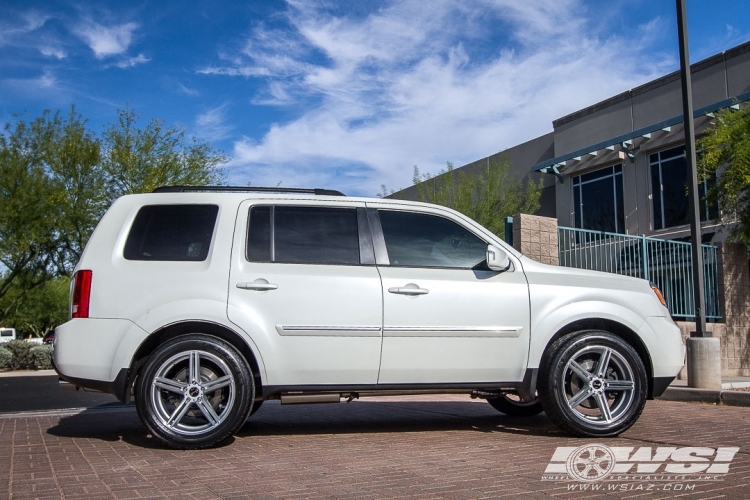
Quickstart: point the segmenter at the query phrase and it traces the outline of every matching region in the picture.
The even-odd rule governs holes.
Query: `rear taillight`
[[[92,270],[80,270],[74,273],[71,300],[71,318],[89,318],[89,308],[91,291],[92,275]]]

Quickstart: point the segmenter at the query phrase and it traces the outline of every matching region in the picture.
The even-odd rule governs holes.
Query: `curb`
[[[49,376],[57,376],[57,372],[53,369],[44,369],[42,370],[24,370],[6,371],[0,372],[0,378],[15,377],[26,377]]]
[[[750,407],[750,392],[745,392],[726,390],[712,390],[681,387],[668,387],[666,391],[658,399],[672,401],[713,404],[720,404],[729,406]]]

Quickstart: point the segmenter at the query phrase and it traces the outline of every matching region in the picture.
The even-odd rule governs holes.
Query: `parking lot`
[[[311,498],[579,498],[600,496],[583,482],[541,480],[557,447],[576,447],[593,442],[589,439],[572,438],[562,433],[543,415],[527,419],[512,419],[499,414],[485,402],[462,396],[436,396],[359,400],[349,404],[282,406],[268,401],[232,439],[217,448],[199,451],[177,451],[160,448],[144,431],[132,406],[98,407],[80,411],[57,411],[0,416],[0,497],[15,499],[38,498],[222,498],[294,499]],[[621,498],[747,498],[750,479],[750,414],[747,408],[706,405],[664,401],[650,401],[638,423],[621,437],[599,441],[609,447],[740,447],[722,481],[645,481],[599,484],[617,489],[607,494]]]

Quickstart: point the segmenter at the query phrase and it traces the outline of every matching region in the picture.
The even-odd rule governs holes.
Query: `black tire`
[[[244,358],[233,346],[215,337],[203,334],[191,334],[173,339],[160,346],[151,354],[141,371],[136,384],[136,406],[140,419],[149,432],[157,439],[170,447],[182,449],[197,449],[212,446],[224,440],[238,430],[248,418],[253,403],[255,390],[253,376]]]
[[[487,398],[488,403],[500,412],[512,417],[529,417],[537,415],[543,411],[541,404],[538,397],[530,401],[526,401],[522,399],[517,395],[513,394],[501,394],[498,398]]]
[[[538,390],[541,403],[550,419],[562,429],[572,434],[587,437],[605,437],[616,436],[628,429],[637,421],[645,405],[648,388],[647,374],[643,362],[635,350],[621,338],[607,332],[597,331],[586,331],[561,338],[552,345],[543,365]]]

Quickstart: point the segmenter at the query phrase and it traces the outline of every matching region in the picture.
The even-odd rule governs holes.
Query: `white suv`
[[[234,433],[265,400],[278,399],[283,403],[321,403],[374,395],[434,393],[462,393],[484,399],[507,415],[533,415],[543,411],[564,430],[582,436],[617,436],[638,419],[647,399],[661,394],[684,365],[684,344],[657,289],[640,279],[541,264],[525,257],[463,214],[439,206],[396,200],[349,198],[330,191],[174,187],[117,199],[96,228],[77,267],[71,295],[71,319],[56,330],[54,364],[60,376],[74,386],[109,392],[125,403],[133,393],[142,423],[156,438],[179,449],[211,446]]]

